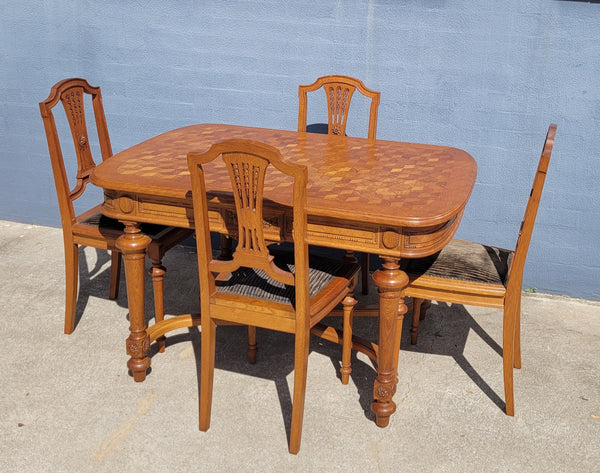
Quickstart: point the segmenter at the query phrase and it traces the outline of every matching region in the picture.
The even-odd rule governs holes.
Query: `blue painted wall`
[[[478,181],[457,236],[512,248],[548,123],[558,124],[557,140],[526,269],[524,288],[600,300],[599,204],[600,56],[600,3],[563,0],[506,0],[486,1],[456,0],[377,0],[369,1],[285,0],[249,1],[5,0],[0,6],[0,219],[60,226],[59,216],[38,104],[58,80],[79,75],[102,87],[114,152],[168,129],[197,122],[224,122],[295,130],[297,118],[297,86],[324,74],[339,73],[359,77],[371,88],[381,91],[378,138],[444,144],[466,149],[479,163]],[[362,134],[359,124],[352,124],[348,134]]]

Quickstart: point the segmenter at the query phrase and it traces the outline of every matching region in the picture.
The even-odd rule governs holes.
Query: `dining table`
[[[396,389],[402,317],[408,310],[403,298],[403,290],[409,280],[401,265],[401,259],[425,257],[440,251],[454,237],[476,180],[477,164],[467,152],[454,147],[301,132],[224,124],[196,124],[171,130],[137,144],[114,155],[97,166],[91,178],[92,183],[104,189],[103,213],[122,222],[126,226],[117,244],[124,257],[130,324],[126,347],[129,358],[127,365],[135,381],[143,381],[150,366],[149,350],[152,342],[172,328],[201,324],[198,314],[183,314],[157,332],[146,321],[144,298],[145,252],[151,239],[141,232],[141,223],[149,223],[194,228],[190,177],[187,162],[187,152],[203,152],[216,142],[235,138],[259,141],[277,147],[285,159],[308,167],[307,205],[309,245],[370,253],[380,257],[381,265],[371,276],[378,293],[378,340],[370,345],[357,343],[356,347],[368,353],[375,361],[377,373],[374,383],[372,409],[378,426],[385,427],[396,408],[393,398]],[[206,182],[211,230],[235,238],[235,209],[232,198],[228,198],[229,176],[216,173]],[[291,241],[291,205],[284,200],[280,182],[265,188],[264,230],[266,238],[273,242]],[[334,333],[329,338],[338,342]]]

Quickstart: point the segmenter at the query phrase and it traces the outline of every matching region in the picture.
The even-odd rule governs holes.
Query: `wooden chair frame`
[[[508,275],[505,284],[492,284],[416,274],[411,274],[408,268],[409,283],[404,292],[404,296],[413,297],[413,321],[411,331],[411,341],[414,345],[417,341],[419,321],[424,318],[428,305],[422,303],[427,300],[433,300],[451,303],[481,306],[503,309],[503,365],[505,392],[506,415],[514,416],[513,368],[521,368],[520,325],[520,314],[523,274],[524,267],[553,147],[557,125],[551,124],[548,130],[517,241],[515,249],[509,262]]]
[[[215,144],[205,153],[188,153],[188,162],[191,175],[195,226],[197,239],[202,331],[200,417],[200,430],[207,431],[210,424],[214,370],[216,325],[234,323],[266,328],[295,334],[294,388],[289,451],[297,454],[300,446],[308,361],[310,329],[328,314],[338,303],[343,302],[345,318],[349,319],[355,301],[351,296],[353,279],[337,277],[317,294],[310,297],[308,244],[306,240],[307,226],[306,199],[307,167],[284,161],[278,149],[265,144],[248,140],[229,140]],[[294,273],[277,267],[264,239],[262,213],[264,180],[269,166],[291,178],[293,189],[293,207]],[[238,225],[238,244],[230,261],[214,259],[211,244],[206,189],[203,166],[209,163],[221,164],[225,163],[231,179]],[[240,268],[254,268],[264,271],[271,279],[294,289],[295,305],[255,297],[218,291],[220,282]]]
[[[378,107],[380,100],[380,92],[374,91],[366,87],[360,80],[345,75],[328,75],[320,77],[312,84],[299,86],[298,95],[299,99],[298,132],[305,132],[307,127],[307,94],[323,87],[326,94],[328,113],[328,134],[344,135],[346,131],[347,119],[352,96],[356,89],[371,101],[369,117],[368,140],[375,140],[376,136]]]
[[[73,204],[84,192],[96,165],[91,151],[85,113],[84,98],[88,94],[91,98],[102,161],[108,159],[113,155],[104,112],[100,88],[92,86],[84,79],[70,78],[59,82],[53,86],[47,99],[39,103],[47,140],[60,211],[65,252],[66,296],[64,333],[72,333],[75,327],[75,315],[78,290],[78,246],[83,245],[111,251],[111,269],[109,299],[115,299],[118,295],[121,261],[121,254],[116,245],[116,241],[122,234],[122,225],[112,219],[104,218],[101,214],[101,203],[77,216]],[[165,252],[191,235],[192,230],[169,227],[153,226],[152,242],[147,252],[153,263],[151,272],[154,284],[155,312],[157,321],[164,319],[163,294],[163,278],[166,271],[161,262]],[[76,185],[71,189],[69,183],[55,119],[52,110],[59,102],[63,104],[71,131],[77,160]],[[160,340],[160,349],[164,350],[164,340]]]

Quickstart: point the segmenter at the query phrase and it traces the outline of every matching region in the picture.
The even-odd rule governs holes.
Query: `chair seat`
[[[274,280],[268,276],[264,270],[252,268],[241,268],[230,274],[226,280],[216,280],[217,292],[232,294],[284,304],[295,305],[295,291],[294,286],[290,286]],[[348,281],[359,271],[360,266],[354,263],[336,260],[310,255],[309,260],[309,293],[311,298],[318,294],[337,278],[343,279],[346,287]],[[295,268],[293,263],[294,259],[293,253],[273,253],[275,264],[283,270],[294,273]]]
[[[122,233],[125,227],[120,221],[106,216],[100,212],[97,212],[90,216],[79,222],[79,224],[88,226],[101,228],[107,230],[113,230],[117,232]],[[154,224],[145,223],[141,225],[141,231],[154,240],[163,232],[170,227]]]
[[[500,285],[505,286],[511,258],[514,252],[507,250],[477,243],[454,239],[438,253],[425,258],[407,260],[405,271],[410,275],[411,279],[422,276],[434,277],[461,281]]]

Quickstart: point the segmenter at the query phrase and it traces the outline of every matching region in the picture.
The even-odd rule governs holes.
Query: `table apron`
[[[384,225],[356,220],[312,215],[308,214],[307,240],[309,244],[340,249],[358,251],[398,258],[413,258],[427,256],[441,250],[453,236],[460,222],[463,211],[440,224],[426,227],[419,227]],[[171,197],[136,194],[109,190],[105,190],[104,197],[103,213],[108,216],[126,222],[135,222],[152,223],[187,228],[194,228],[192,203],[190,198],[184,200]],[[292,208],[265,204],[263,212],[263,217],[265,238],[270,242],[292,241]],[[209,218],[211,231],[234,237],[238,234],[234,202],[209,202]]]

